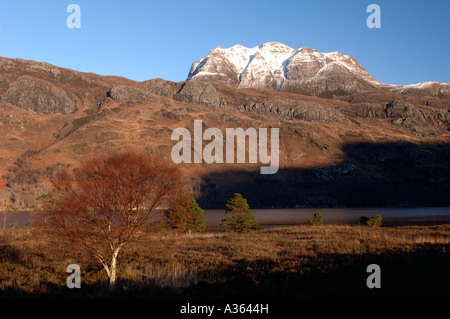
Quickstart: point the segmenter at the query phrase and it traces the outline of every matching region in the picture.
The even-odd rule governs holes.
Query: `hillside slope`
[[[50,191],[50,179],[63,168],[76,166],[82,161],[101,153],[132,147],[160,154],[169,160],[172,147],[177,142],[171,140],[171,133],[175,128],[186,127],[192,131],[194,120],[203,120],[203,128],[216,127],[224,132],[226,128],[273,127],[280,128],[280,169],[275,175],[262,175],[258,172],[261,164],[180,164],[190,179],[190,184],[204,208],[223,207],[225,199],[234,192],[242,192],[252,207],[339,206],[397,205],[449,205],[450,165],[450,99],[444,95],[435,95],[416,87],[398,91],[385,87],[372,91],[355,91],[342,99],[332,99],[294,93],[275,91],[270,88],[236,88],[224,83],[195,80],[176,83],[160,79],[138,82],[118,77],[107,77],[74,71],[39,62],[0,58],[0,133],[2,137],[0,145],[0,207],[13,204],[24,209],[36,204],[36,197]]]

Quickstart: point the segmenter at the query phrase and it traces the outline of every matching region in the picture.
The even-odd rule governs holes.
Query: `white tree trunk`
[[[109,269],[109,291],[114,291],[116,282],[116,272],[117,260],[118,254],[121,248],[122,247],[118,247],[113,253],[111,260],[111,263]]]

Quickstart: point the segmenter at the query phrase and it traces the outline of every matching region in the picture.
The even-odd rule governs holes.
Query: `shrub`
[[[256,217],[252,214],[246,199],[242,197],[242,195],[236,192],[233,197],[228,200],[226,206],[226,218],[221,221],[220,226],[220,231],[232,231],[241,233],[246,232],[255,231],[260,229],[259,223],[257,222]]]
[[[193,196],[186,194],[178,196],[177,201],[174,207],[169,209],[165,211],[165,216],[168,224],[170,228],[179,230],[185,232],[201,232],[205,230],[206,226],[206,221],[204,215],[204,211],[202,210]]]
[[[380,227],[382,223],[382,219],[381,215],[377,214],[376,214],[372,217],[371,217],[368,223],[368,226],[373,227]]]
[[[323,217],[319,212],[315,212],[313,215],[313,218],[308,220],[308,222],[310,225],[317,226],[323,226]]]
[[[370,219],[365,215],[361,215],[359,219],[359,225],[362,226],[367,226]]]
[[[359,223],[360,226],[377,227],[381,226],[382,222],[382,218],[381,215],[377,214],[376,213],[373,217],[369,218],[365,215],[360,216]]]

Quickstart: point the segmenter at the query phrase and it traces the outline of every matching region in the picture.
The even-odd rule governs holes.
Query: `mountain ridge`
[[[304,94],[320,95],[333,93],[338,96],[347,95],[360,91],[380,90],[384,89],[400,91],[417,90],[421,83],[405,85],[384,84],[377,81],[352,55],[345,55],[337,51],[322,53],[308,47],[293,48],[278,42],[267,42],[262,45],[249,48],[238,44],[228,48],[218,47],[212,50],[204,57],[193,63],[187,77],[187,81],[195,80],[215,82],[239,88],[269,88],[279,91],[292,92]],[[450,98],[450,84],[439,82],[425,82],[430,86],[438,86],[436,95],[440,94]]]

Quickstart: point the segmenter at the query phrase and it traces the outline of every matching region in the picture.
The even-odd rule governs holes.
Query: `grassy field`
[[[131,245],[119,255],[118,288],[113,297],[139,298],[364,298],[369,297],[392,298],[450,298],[450,225],[387,227],[376,228],[331,225],[319,227],[300,225],[298,226],[272,227],[248,234],[223,233],[179,234],[166,233],[156,235],[144,243]],[[107,277],[99,263],[92,259],[75,253],[64,253],[57,251],[48,239],[36,238],[30,229],[16,229],[0,232],[0,298],[34,297],[91,298],[111,297],[107,293]],[[73,263],[80,265],[82,272],[82,289],[67,289],[66,284],[66,267]],[[381,289],[370,289],[366,287],[367,266],[374,263],[381,267]]]

